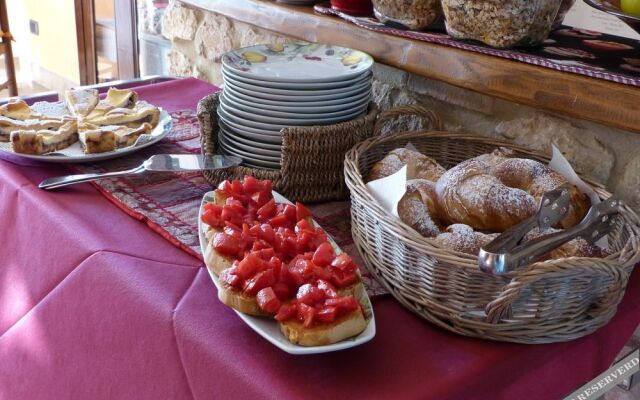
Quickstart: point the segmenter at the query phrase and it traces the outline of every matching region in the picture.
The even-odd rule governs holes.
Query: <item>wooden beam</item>
[[[251,0],[180,0],[184,3],[280,34],[312,42],[329,43],[360,49],[372,55],[377,61],[429,78],[481,93],[548,111],[562,114],[630,131],[640,132],[640,88],[628,86],[612,82],[559,71],[524,63],[420,41],[393,36],[367,30],[335,17],[315,14],[310,7],[275,4],[271,1]]]

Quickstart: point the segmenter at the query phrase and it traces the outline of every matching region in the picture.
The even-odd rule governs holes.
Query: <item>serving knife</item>
[[[49,178],[41,182],[38,186],[39,188],[49,190],[73,184],[108,178],[139,174],[148,171],[158,171],[183,172],[222,169],[238,165],[243,161],[239,157],[224,155],[217,155],[209,156],[190,154],[182,154],[178,155],[166,154],[160,154],[152,156],[137,167],[128,170],[102,173],[72,175]]]

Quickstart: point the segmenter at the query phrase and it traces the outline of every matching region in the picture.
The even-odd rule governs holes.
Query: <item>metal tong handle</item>
[[[570,201],[569,187],[565,185],[545,193],[542,197],[539,210],[536,214],[506,230],[487,245],[481,249],[478,258],[478,265],[483,272],[499,275],[506,273],[506,256],[512,249],[516,247],[528,232],[537,227],[541,230],[546,229],[560,222],[568,212]]]
[[[508,257],[508,264],[511,270],[521,265],[530,263],[545,254],[567,242],[577,237],[581,237],[587,241],[592,243],[609,233],[615,224],[615,215],[619,213],[620,201],[612,197],[592,207],[580,223],[571,228],[535,239],[520,245],[513,249],[512,253]]]

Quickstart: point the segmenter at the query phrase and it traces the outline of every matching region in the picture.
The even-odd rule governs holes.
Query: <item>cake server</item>
[[[178,155],[166,154],[160,154],[152,156],[137,167],[128,170],[102,173],[72,175],[49,178],[41,182],[38,187],[42,189],[50,190],[77,183],[86,182],[100,179],[139,174],[148,171],[158,171],[183,172],[222,169],[238,165],[243,161],[239,157],[224,155],[217,155],[209,156],[190,154],[182,154]]]

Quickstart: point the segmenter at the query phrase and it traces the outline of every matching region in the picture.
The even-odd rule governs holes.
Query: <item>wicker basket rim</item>
[[[480,136],[472,133],[440,131],[426,131],[418,131],[402,132],[384,136],[376,136],[361,142],[350,150],[345,157],[345,176],[352,192],[361,197],[388,232],[395,236],[409,246],[434,256],[441,260],[450,262],[464,269],[470,273],[485,274],[477,268],[477,257],[464,253],[453,251],[440,246],[431,238],[425,238],[409,226],[383,209],[367,190],[358,166],[359,155],[379,144],[392,141],[426,137],[438,139],[452,139],[463,140],[512,149],[522,154],[539,160],[550,161],[549,157],[537,151],[524,148],[502,140]],[[519,275],[528,270],[559,261],[570,260],[597,260],[601,262],[610,263],[614,266],[627,265],[638,262],[640,258],[640,252],[626,260],[619,260],[625,252],[621,250],[612,254],[605,258],[574,257],[536,262],[523,269],[519,269],[506,274],[504,278],[509,279]],[[635,212],[625,205],[621,213],[626,226],[634,231],[636,242],[640,234],[640,222]],[[600,184],[577,173],[581,179],[593,187],[600,198],[604,200],[613,195]],[[630,246],[634,235],[630,235],[625,247]]]

